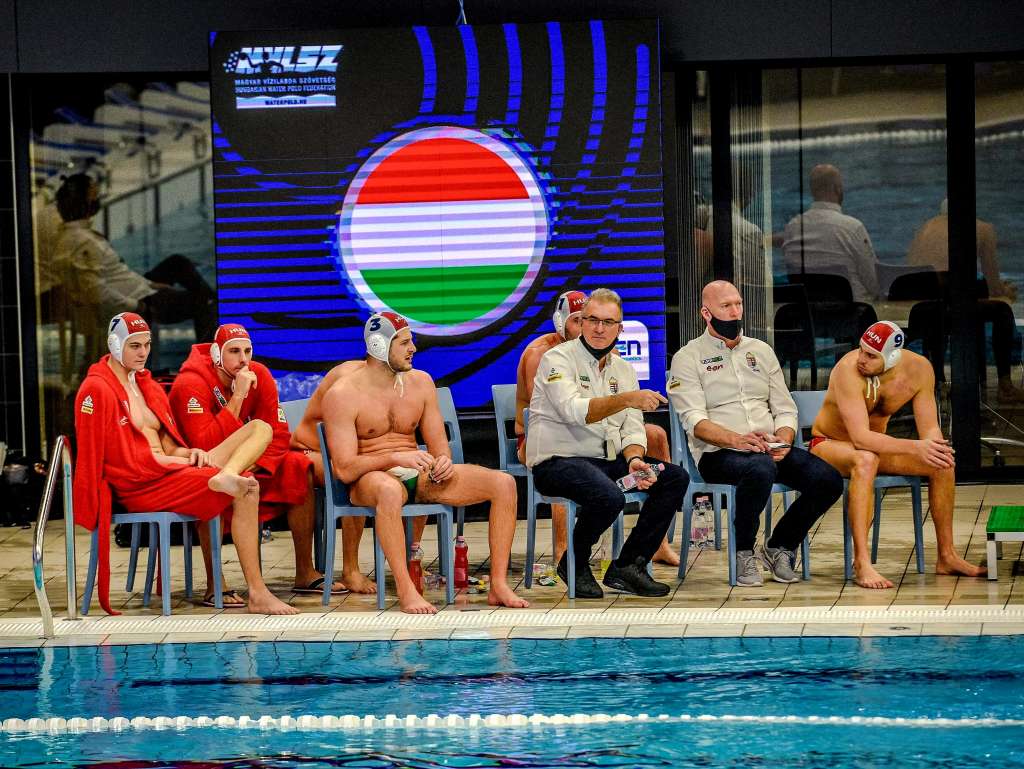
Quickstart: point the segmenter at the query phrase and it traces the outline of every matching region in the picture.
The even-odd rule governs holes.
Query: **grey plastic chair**
[[[877,560],[882,504],[886,490],[893,488],[909,488],[911,493],[917,571],[924,574],[922,491],[922,478],[918,476],[888,475],[877,475],[874,484],[875,493],[871,559],[874,564]],[[797,435],[798,445],[803,447],[802,429],[811,427],[824,402],[827,391],[798,391],[791,393],[798,407],[800,429]],[[849,525],[848,504],[848,492],[849,480],[844,478],[843,513],[844,541],[844,577],[846,581],[852,579],[852,533]]]
[[[314,566],[318,571],[323,572],[325,532],[323,524],[323,495],[318,489],[314,489],[314,526],[313,530]],[[294,432],[304,416],[310,398],[281,402],[280,404],[288,424],[289,431]]]

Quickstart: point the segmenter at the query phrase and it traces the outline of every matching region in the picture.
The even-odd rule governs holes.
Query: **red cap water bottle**
[[[408,566],[409,575],[417,591],[422,595],[423,593],[423,577],[421,559],[422,561],[422,551],[419,542],[414,542],[412,546],[412,550]]]
[[[468,571],[469,567],[468,558],[468,546],[463,536],[459,535],[456,540],[455,547],[454,570],[454,587],[458,590],[468,589]]]

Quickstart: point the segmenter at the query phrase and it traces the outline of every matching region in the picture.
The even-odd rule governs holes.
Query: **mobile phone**
[[[767,445],[769,448],[773,450],[785,448],[791,448],[792,444],[781,442],[768,442]]]

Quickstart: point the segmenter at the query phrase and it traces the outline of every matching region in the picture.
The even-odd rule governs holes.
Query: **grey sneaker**
[[[763,580],[761,566],[760,562],[752,550],[736,551],[736,561],[737,585],[750,587],[763,585]]]
[[[774,581],[782,583],[794,583],[800,581],[800,577],[795,572],[796,552],[783,548],[773,548],[763,544],[758,548],[758,557],[767,569],[771,570]]]

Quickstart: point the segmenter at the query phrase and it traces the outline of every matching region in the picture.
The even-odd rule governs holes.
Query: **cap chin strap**
[[[866,382],[865,399],[871,402],[877,400],[880,384],[880,380],[877,375],[866,378]]]

